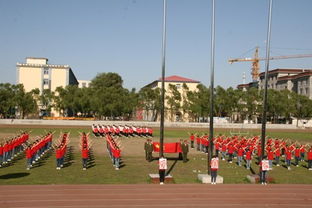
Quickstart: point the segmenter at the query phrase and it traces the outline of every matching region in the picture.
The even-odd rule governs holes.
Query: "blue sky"
[[[77,78],[90,80],[95,77],[97,73],[106,72],[117,72],[123,77],[125,87],[138,89],[160,77],[161,71],[162,0],[48,0],[0,0],[0,82],[16,83],[16,62],[25,63],[25,57],[47,57],[50,64],[67,64],[71,66]],[[247,81],[251,81],[250,71],[251,63],[247,62],[234,63],[232,66],[227,63],[228,58],[251,57],[255,46],[260,46],[260,56],[265,57],[265,43],[267,26],[268,0],[216,0],[216,49],[215,72],[215,85],[220,85],[227,88],[242,83],[242,74],[246,73]],[[204,85],[209,85],[210,77],[211,0],[167,0],[167,39],[166,76],[177,75],[201,81]],[[302,54],[312,54],[312,29],[311,25],[312,15],[312,0],[273,0],[273,11],[271,47],[271,56]],[[312,58],[300,59],[275,60],[270,62],[270,69],[281,68],[312,68]],[[264,62],[261,62],[261,70],[264,71]]]

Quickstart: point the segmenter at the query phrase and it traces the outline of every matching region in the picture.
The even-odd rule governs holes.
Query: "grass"
[[[55,158],[55,154],[52,152],[46,155],[37,166],[27,172],[26,167],[26,160],[23,154],[16,158],[10,166],[0,168],[0,185],[9,184],[143,184],[150,183],[148,173],[158,173],[157,159],[151,162],[146,161],[143,154],[139,156],[129,154],[122,157],[123,167],[117,171],[113,168],[111,161],[106,151],[101,151],[104,153],[95,152],[90,168],[85,171],[82,170],[81,156],[77,148],[79,131],[90,131],[90,128],[53,128],[47,129],[38,127],[30,129],[26,127],[20,130],[32,130],[31,136],[42,135],[46,131],[53,130],[57,136],[60,132],[71,131],[71,149],[67,157],[68,165],[61,170],[56,170]],[[207,155],[203,153],[198,153],[191,149],[189,156],[189,162],[184,163],[180,160],[175,160],[179,155],[173,154],[168,155],[168,169],[173,168],[170,172],[174,179],[174,183],[200,183],[197,179],[198,173],[207,173]],[[275,183],[300,184],[312,184],[311,170],[310,173],[305,167],[307,162],[302,162],[300,167],[294,167],[289,171],[284,167],[274,167],[274,170],[269,172],[269,175],[274,178]],[[251,171],[238,166],[234,163],[230,164],[225,161],[220,161],[220,169],[217,173],[224,177],[224,183],[231,184],[237,184],[248,183],[246,177]],[[268,131],[268,135],[275,137],[281,138],[285,137],[305,142],[311,141],[311,132],[305,131],[291,132]],[[176,141],[180,138],[184,139],[189,137],[187,136],[188,129],[170,129],[165,132],[166,141]],[[0,130],[0,135],[13,135],[21,129],[2,127]],[[104,142],[102,138],[94,148],[105,148]],[[215,134],[224,133],[229,134],[228,130],[216,130]],[[154,140],[158,140],[159,132],[156,128]],[[257,174],[258,166],[253,162],[252,167]],[[260,131],[249,131],[253,134],[258,135]],[[196,132],[207,132],[202,129],[197,129]],[[143,145],[137,148],[144,148]],[[142,143],[145,139],[140,139]],[[130,138],[135,140],[137,138]]]

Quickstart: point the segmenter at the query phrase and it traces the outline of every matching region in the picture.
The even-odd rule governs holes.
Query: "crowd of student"
[[[82,160],[83,171],[84,170],[88,169],[87,168],[88,162],[90,158],[90,149],[92,145],[90,140],[89,138],[89,134],[86,134],[84,131],[81,135],[81,140],[79,145],[80,145]]]
[[[251,168],[253,158],[258,159],[258,164],[261,156],[261,145],[260,138],[257,136],[246,138],[247,137],[235,136],[228,137],[224,136],[218,136],[213,139],[213,143],[216,154],[221,156],[222,160],[228,160],[229,164],[233,162],[233,158],[237,158],[237,165],[242,166],[245,160],[247,170]],[[306,158],[308,163],[307,169],[312,170],[312,146],[308,144],[301,144],[298,142],[293,142],[289,140],[268,138],[266,141],[265,148],[264,152],[266,157],[269,162],[269,167],[271,171],[273,169],[273,165],[280,166],[281,164],[280,158],[283,157],[285,162],[285,166],[289,170],[291,170],[291,165],[298,167],[301,161],[305,161]],[[194,144],[196,141],[196,149],[203,152],[207,153],[209,145],[208,135],[206,134],[202,136],[190,134],[191,147],[194,148]]]
[[[127,137],[132,136],[152,136],[153,134],[153,129],[148,127],[129,126],[127,125],[103,125],[97,124],[99,125],[93,124],[92,127],[92,131],[95,136],[103,136],[108,135],[125,136]]]
[[[63,133],[60,138],[57,144],[56,142],[54,146],[55,151],[56,161],[56,169],[59,170],[62,168],[63,168],[66,154],[67,152],[67,148],[70,141],[69,138],[69,133]]]
[[[120,166],[120,162],[121,152],[120,145],[118,145],[116,141],[109,135],[106,135],[106,140],[107,150],[112,161],[112,163],[116,170],[119,170]]]
[[[27,160],[26,167],[28,171],[33,165],[34,164],[44,156],[44,154],[50,150],[52,146],[52,140],[53,134],[50,132],[44,136],[38,139],[37,139],[27,146],[26,151],[26,158]]]
[[[8,163],[12,160],[19,154],[24,151],[24,145],[26,145],[29,138],[29,133],[25,132],[24,132],[17,136],[16,136],[13,138],[5,140],[4,141],[0,143],[0,167]]]

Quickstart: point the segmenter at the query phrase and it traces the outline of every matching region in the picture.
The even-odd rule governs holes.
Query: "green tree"
[[[161,102],[160,89],[158,88],[153,89],[148,87],[145,87],[140,90],[138,94],[138,104],[140,108],[144,108],[143,109],[146,113],[146,120],[156,121],[159,113],[160,111]],[[149,115],[151,115],[151,118],[149,118]]]
[[[180,111],[181,105],[181,101],[182,99],[181,94],[178,90],[176,86],[177,85],[169,84],[168,88],[168,92],[165,98],[167,103],[168,109],[170,112],[170,119],[171,121],[175,121],[175,115],[177,114],[181,115]]]
[[[0,117],[6,118],[15,117],[15,109],[16,105],[15,98],[14,86],[8,83],[0,83]]]

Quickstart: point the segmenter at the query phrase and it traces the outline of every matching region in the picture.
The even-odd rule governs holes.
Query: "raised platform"
[[[198,178],[202,183],[209,184],[211,183],[211,176],[207,174],[198,174]],[[223,177],[219,175],[217,175],[216,182],[218,184],[223,184]]]
[[[259,183],[260,183],[260,176],[256,174],[252,174],[254,175],[247,175],[247,178],[249,182],[254,184]],[[274,182],[274,178],[269,176],[266,176],[266,180],[269,184],[270,183]]]
[[[155,184],[160,183],[159,178],[159,174],[149,174],[149,178],[151,179],[151,182]],[[165,176],[165,180],[164,183],[172,183],[170,184],[174,183],[173,177],[169,174],[170,175]]]

